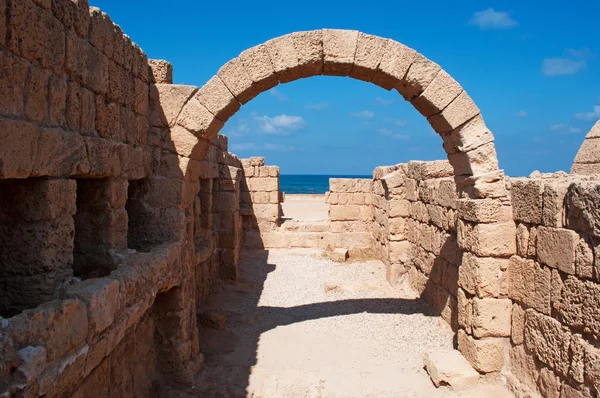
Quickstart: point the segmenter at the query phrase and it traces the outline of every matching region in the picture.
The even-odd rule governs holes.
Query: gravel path
[[[244,252],[240,264],[241,283],[236,286],[225,286],[210,299],[203,314],[227,314],[227,327],[223,330],[201,327],[201,349],[205,355],[206,365],[192,389],[169,392],[169,396],[250,397],[509,397],[502,388],[486,384],[460,394],[443,387],[436,390],[423,368],[423,357],[427,351],[451,350],[453,334],[447,325],[432,313],[427,305],[417,299],[408,286],[392,287],[386,282],[384,265],[378,261],[343,264],[336,264],[312,251],[279,250]]]

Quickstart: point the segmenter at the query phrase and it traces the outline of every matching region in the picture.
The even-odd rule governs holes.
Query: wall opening
[[[119,252],[127,250],[127,236],[128,216],[124,206],[127,197],[128,185],[127,180],[105,179],[77,179],[77,199],[76,203],[74,248],[73,255],[73,271],[74,275],[83,279],[102,277],[107,275],[119,265]]]
[[[53,179],[31,178],[23,180],[8,180],[0,181],[0,292],[0,317],[11,317],[26,309],[33,308],[56,297],[59,286],[72,277],[74,227],[73,216],[75,209],[75,183],[67,179]]]

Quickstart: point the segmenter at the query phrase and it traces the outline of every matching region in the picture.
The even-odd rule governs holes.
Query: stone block
[[[472,301],[466,294],[464,290],[459,288],[457,291],[457,303],[458,319],[458,323],[461,328],[465,329],[466,333],[472,334],[472,324],[473,320]]]
[[[213,139],[223,127],[224,123],[208,111],[196,98],[192,98],[185,106],[181,112],[177,121],[178,124],[191,132],[198,137],[209,141]]]
[[[458,351],[453,350],[426,354],[424,360],[424,366],[435,386],[447,385],[451,386],[454,390],[462,390],[476,385],[479,378],[479,374]]]
[[[479,109],[465,91],[463,91],[441,112],[428,118],[429,122],[435,131],[439,133],[449,132],[454,130],[480,114]]]
[[[0,48],[4,48],[4,47],[6,43],[7,23],[6,18],[6,0],[0,0]]]
[[[148,60],[148,65],[151,72],[152,77],[151,82],[158,84],[173,84],[173,69],[172,64],[167,61],[163,60]]]
[[[557,320],[539,313],[532,309],[526,310],[524,335],[525,347],[531,352],[536,355],[541,362],[555,369],[562,375],[567,376],[570,363],[569,351],[570,343],[570,335]]]
[[[51,74],[49,81],[48,116],[48,125],[66,127],[66,105],[68,88],[66,81]]]
[[[348,255],[348,250],[344,248],[337,248],[332,251],[331,256],[332,261],[337,262],[342,262],[340,263],[346,262],[349,256]]]
[[[301,76],[300,72],[299,59],[297,52],[294,46],[294,37],[289,33],[288,35],[281,36],[266,42],[265,45],[267,51],[275,72],[280,83],[287,83],[299,79]]]
[[[380,63],[386,50],[389,40],[359,32],[357,41],[357,45],[354,60],[354,65],[350,73],[350,77],[368,82],[372,80],[378,69]]]
[[[536,384],[539,377],[539,366],[534,355],[533,355],[525,349],[524,345],[509,345],[509,359],[510,373],[518,379],[519,384],[521,384],[523,389],[530,395],[532,391],[536,391]]]
[[[25,81],[27,73],[27,68],[26,63],[6,52],[0,54],[0,113],[7,116],[22,116],[24,109],[23,105],[24,101]]]
[[[322,29],[323,41],[323,74],[333,76],[348,76],[353,68],[355,55],[357,47],[358,35],[359,31],[350,30]]]
[[[66,179],[50,179],[44,180],[29,179],[25,180],[2,183],[2,190],[0,193],[0,202],[3,208],[0,212],[3,219],[12,219],[13,222],[32,222],[45,220],[50,221],[64,217],[64,216],[71,217],[75,215],[76,209],[75,201],[76,195],[76,184],[74,180]]]
[[[440,112],[454,100],[463,90],[461,86],[444,70],[440,70],[431,83],[420,95],[411,101],[412,104],[423,116],[428,117]]]
[[[252,207],[254,215],[258,220],[263,220],[268,221],[275,222],[279,219],[280,213],[280,209],[278,204],[253,204]]]
[[[259,45],[246,50],[239,55],[239,58],[246,71],[253,82],[257,92],[260,93],[274,87],[279,83],[271,62],[265,45]]]
[[[322,30],[314,30],[310,31],[296,32],[291,34],[295,50],[298,56],[298,67],[301,77],[308,77],[323,74],[323,34]]]
[[[11,3],[10,12],[10,21],[11,33],[7,45],[10,51],[23,57],[35,64],[51,70],[57,75],[62,75],[62,69],[65,57],[65,27],[47,11],[37,6],[31,0],[19,0]]]
[[[59,129],[53,129],[47,128],[41,130],[38,144],[40,149],[38,152],[31,174],[33,176],[48,176],[52,177],[73,176],[85,174],[89,172],[90,166],[84,140],[82,136],[76,133],[66,133]]]
[[[508,272],[509,297],[546,314],[551,314],[551,272],[549,268],[540,266],[532,260],[526,260],[514,255],[510,260]]]
[[[600,238],[600,224],[596,221],[600,219],[600,184],[591,181],[589,182],[582,182],[574,183],[569,187],[566,198],[567,226],[571,229],[590,234]]]
[[[401,84],[417,54],[416,51],[396,41],[390,40],[386,48],[384,55],[372,80],[373,83],[387,90],[395,88],[399,90],[402,87]]]
[[[98,335],[113,323],[115,315],[119,307],[119,284],[117,280],[101,278],[103,279],[92,279],[81,282],[68,289],[66,296],[67,298],[78,299],[86,303],[89,326],[93,335]]]
[[[121,128],[121,109],[119,104],[112,102],[106,102],[104,97],[100,96],[96,96],[95,109],[95,124],[99,137],[124,142],[124,138]],[[74,130],[79,130],[79,128],[73,127],[78,122],[78,118],[82,115],[75,110],[78,109],[83,109],[83,103],[78,101],[81,97],[81,93],[76,86],[69,84],[68,111],[68,115],[69,127]],[[75,104],[80,105],[76,108],[71,106]]]
[[[213,76],[206,84],[199,89],[195,96],[196,99],[210,112],[216,117],[222,121],[225,122],[240,109],[240,103],[236,100],[227,87],[218,76]]]
[[[583,330],[586,333],[593,335],[597,340],[600,336],[600,307],[597,300],[600,296],[600,286],[596,283],[592,281],[583,281],[571,276],[563,282],[559,312],[564,323],[574,328]]]
[[[5,179],[10,178],[28,178],[33,169],[39,144],[40,131],[35,125],[25,122],[17,121],[6,119],[0,119],[0,150],[0,177]]]
[[[412,61],[412,63],[398,89],[400,93],[407,101],[411,101],[425,91],[440,71],[441,67],[417,52]]]
[[[485,124],[481,115],[478,115],[449,132],[442,132],[441,135],[444,143],[443,146],[447,153],[454,153],[458,151],[466,152],[493,141],[494,137]]]
[[[575,274],[575,266],[578,246],[580,239],[578,234],[572,230],[544,227],[539,227],[537,237],[537,256],[540,262],[554,268],[556,268],[568,274]]]
[[[197,87],[184,85],[162,84],[152,84],[150,87],[150,125],[156,127],[170,127],[174,125],[184,106],[197,90]],[[197,108],[192,111],[197,111]]]
[[[485,298],[481,299],[476,296],[473,300],[473,334],[476,338],[491,337],[509,337],[511,333],[511,316],[512,302],[508,299]]]
[[[543,195],[542,224],[546,226],[559,228],[564,226],[566,221],[565,206],[565,200],[567,192],[572,181],[567,180],[559,180],[557,181],[551,180],[545,182]]]
[[[494,199],[481,199],[477,200],[469,199],[461,199],[456,202],[457,206],[458,216],[467,221],[487,223],[501,221],[508,221],[512,220],[511,206],[505,206],[500,200]]]
[[[500,371],[504,363],[504,349],[505,339],[499,338],[491,338],[476,339],[466,334],[463,330],[458,330],[458,346],[461,353],[476,370],[482,373],[487,373]]]
[[[498,162],[495,147],[493,142],[491,142],[468,152],[456,152],[448,155],[448,158],[454,169],[454,174],[457,176],[463,176],[480,175],[498,170]]]
[[[542,180],[534,179],[519,178],[511,180],[511,194],[514,216],[515,220],[536,224],[542,224],[542,219],[543,199],[544,185]]]
[[[234,58],[221,67],[218,72],[217,75],[237,100],[242,104],[246,103],[259,94],[259,93],[239,58]]]
[[[25,88],[24,92],[25,96],[24,107],[24,115],[28,120],[36,122],[41,122],[45,120],[47,106],[49,72],[33,65],[29,67],[25,83]]]
[[[279,179],[270,177],[268,178],[251,178],[247,180],[248,188],[250,192],[264,192],[279,191]]]
[[[481,298],[488,297],[498,297],[507,293],[508,285],[507,276],[504,274],[509,266],[509,260],[490,257],[478,257],[471,253],[465,252],[462,257],[462,262],[459,268],[459,276],[458,278],[459,286],[472,295],[476,295]]]
[[[523,344],[524,340],[525,311],[519,304],[513,304],[511,315],[511,339],[512,343],[518,345]]]
[[[55,300],[51,301],[31,310],[27,310],[11,319],[11,331],[14,344],[19,347],[25,347],[31,345],[40,345],[46,348],[46,354],[48,362],[52,362],[78,347],[84,342],[88,332],[88,323],[86,307],[82,301],[70,300]]]
[[[514,222],[501,222],[481,224],[474,224],[460,220],[457,222],[457,234],[459,246],[464,250],[468,250],[481,257],[485,257],[489,256],[496,257],[508,257],[516,253],[516,227]]]

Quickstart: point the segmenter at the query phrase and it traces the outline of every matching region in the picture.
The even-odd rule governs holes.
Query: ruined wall
[[[262,248],[270,246],[269,237],[269,232],[276,230],[280,224],[282,195],[279,189],[280,170],[278,166],[265,166],[265,159],[261,157],[255,157],[242,160],[243,170],[243,179],[241,185],[241,210],[243,214],[243,226],[245,237],[245,243],[246,247]]]
[[[328,249],[343,248],[348,250],[351,257],[366,257],[371,256],[372,244],[371,226],[373,218],[373,208],[372,203],[373,181],[366,179],[331,178],[329,185],[330,190],[326,197],[326,201],[329,205],[329,235],[324,237],[323,247]]]
[[[43,1],[18,0],[0,3],[0,134],[3,144],[0,149],[0,288],[0,395],[33,396],[88,396],[92,395],[155,396],[159,381],[189,382],[202,364],[195,313],[215,285],[218,275],[235,281],[242,233],[238,206],[242,163],[227,151],[227,140],[222,135],[211,142],[199,138],[181,125],[193,128],[199,116],[180,113],[191,100],[195,110],[203,106],[194,102],[197,87],[171,85],[172,67],[164,61],[148,62],[145,54],[103,13],[82,1],[61,0]]]
[[[600,391],[600,261],[598,257],[600,232],[597,227],[600,184],[596,181],[586,181],[582,178],[561,173],[541,175],[535,177],[512,179],[512,202],[517,232],[517,254],[510,259],[506,266],[508,270],[508,296],[513,300],[511,336],[509,349],[510,363],[509,385],[522,397],[529,391],[536,391],[545,396],[571,396],[592,397]]]

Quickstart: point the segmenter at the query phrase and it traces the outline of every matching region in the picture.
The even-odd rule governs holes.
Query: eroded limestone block
[[[148,65],[152,74],[152,82],[158,84],[173,84],[173,69],[172,64],[165,60],[148,60]]]
[[[257,89],[245,68],[240,58],[234,58],[221,67],[218,72],[217,75],[233,95],[240,103],[244,104],[246,103],[259,94]]]
[[[464,389],[475,385],[479,378],[479,374],[458,351],[452,351],[429,353],[425,355],[424,362],[424,366],[434,384],[438,387],[441,385],[450,385],[453,389],[458,390]]]
[[[380,63],[377,71],[372,80],[373,83],[387,90],[395,88],[399,90],[403,80],[418,52],[396,41],[390,40]]]
[[[195,96],[201,104],[217,118],[224,122],[225,122],[240,109],[240,104],[234,97],[222,80],[217,76],[213,76],[204,86],[199,89]]]
[[[323,29],[323,74],[334,76],[348,76],[352,69],[357,46],[358,36],[359,31],[349,30]]]
[[[491,338],[476,339],[466,333],[462,330],[458,330],[458,344],[460,352],[477,371],[484,373],[499,371],[502,367],[504,363],[504,339],[489,337]]]
[[[265,45],[259,45],[246,50],[239,55],[239,57],[246,71],[253,82],[257,92],[262,92],[274,87],[278,84],[278,80],[266,48]]]
[[[428,118],[428,121],[436,132],[440,133],[452,131],[470,120],[480,114],[479,109],[465,91],[463,91],[441,112]]]
[[[414,98],[411,102],[413,105],[423,116],[428,117],[440,112],[448,106],[463,90],[461,86],[445,71],[441,70],[435,77],[431,83],[418,97]]]
[[[386,50],[389,40],[360,32],[358,35],[357,45],[354,60],[354,65],[349,76],[353,78],[369,82],[373,79],[374,75],[377,73],[378,67]]]
[[[305,31],[292,33],[292,38],[294,47],[298,56],[298,67],[301,77],[308,77],[323,74],[323,30],[314,30],[312,31]]]

